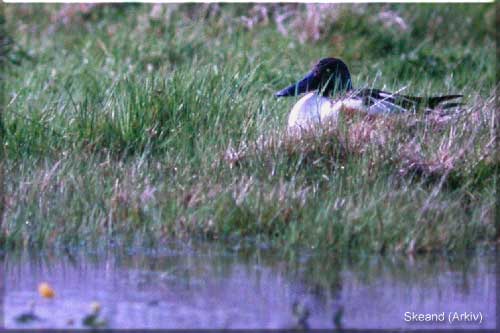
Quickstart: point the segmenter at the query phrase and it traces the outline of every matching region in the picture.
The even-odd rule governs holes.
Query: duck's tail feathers
[[[425,98],[420,98],[425,101],[425,107],[432,109],[433,109],[439,106],[444,109],[455,107],[461,105],[463,105],[463,103],[459,102],[448,103],[441,105],[440,104],[446,101],[447,101],[463,97],[463,95],[446,95],[442,96],[438,96]]]
[[[447,103],[440,105],[440,108],[443,109],[448,109],[458,107],[465,105],[465,103],[459,102],[454,102],[450,103]]]
[[[422,97],[403,95],[395,93],[392,93],[376,89],[362,89],[356,93],[357,96],[362,98],[369,103],[373,103],[373,101],[387,101],[408,110],[421,108],[432,109],[439,107],[443,109],[446,109],[462,105],[464,104],[459,102],[454,102],[442,104],[444,102],[463,97],[464,96],[459,94],[427,97]]]
[[[393,94],[393,101],[403,107],[408,109],[415,108],[420,109],[418,108],[434,109],[436,108],[447,109],[462,105],[465,103],[458,102],[444,103],[448,101],[463,97],[463,95],[449,95],[426,97],[422,97]]]

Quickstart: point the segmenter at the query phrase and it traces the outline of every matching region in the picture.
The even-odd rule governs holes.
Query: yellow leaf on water
[[[55,295],[55,293],[53,289],[48,283],[44,282],[42,283],[40,283],[38,287],[38,291],[40,295],[41,296],[45,298],[53,298]]]
[[[101,306],[99,302],[92,302],[90,306],[91,310],[92,313],[95,314],[99,313],[99,312],[101,308]]]

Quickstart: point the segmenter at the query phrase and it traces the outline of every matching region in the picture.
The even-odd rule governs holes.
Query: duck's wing
[[[366,105],[373,105],[377,103],[390,103],[398,106],[406,110],[416,110],[421,108],[434,109],[438,107],[442,109],[446,109],[462,105],[464,104],[460,102],[456,102],[444,103],[452,100],[463,97],[463,95],[449,95],[426,97],[408,96],[395,93],[392,93],[376,89],[362,89],[356,93],[357,98],[362,98]]]

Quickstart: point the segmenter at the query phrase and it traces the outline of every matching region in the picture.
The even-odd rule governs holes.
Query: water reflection
[[[85,327],[83,318],[92,313],[91,304],[97,301],[100,306],[99,319],[111,328],[287,328],[296,327],[329,328],[341,326],[347,328],[495,328],[495,261],[493,255],[481,255],[457,257],[429,256],[413,258],[401,257],[362,257],[343,259],[331,254],[300,255],[286,259],[270,250],[243,250],[232,252],[210,245],[187,247],[177,245],[159,252],[134,251],[125,254],[112,251],[96,254],[82,252],[75,255],[22,253],[6,255],[3,259],[3,302],[5,327],[10,328],[48,327],[53,328]],[[482,321],[442,322],[405,322],[404,312],[423,314],[446,313],[446,318],[451,311],[461,313],[482,313]],[[37,286],[42,281],[48,282],[57,293],[54,299],[45,299],[39,296]],[[38,319],[21,323],[18,316],[29,311],[30,302]]]

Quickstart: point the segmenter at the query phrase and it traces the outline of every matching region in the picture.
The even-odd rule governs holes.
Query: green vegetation
[[[249,240],[284,247],[298,246],[329,249],[333,251],[410,252],[475,248],[495,240],[494,210],[498,156],[495,150],[496,117],[495,102],[495,5],[452,5],[310,5],[154,5],[95,6],[91,5],[3,5],[10,42],[2,51],[5,101],[3,147],[5,175],[4,220],[0,230],[0,242],[8,247],[70,245],[114,241],[126,244],[157,245],[169,239]],[[298,140],[286,136],[286,117],[296,99],[276,100],[272,94],[302,76],[319,57],[338,56],[350,65],[355,86],[370,86],[419,95],[463,93],[467,105],[448,114],[408,115],[376,119],[346,119],[338,127]]]

